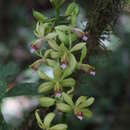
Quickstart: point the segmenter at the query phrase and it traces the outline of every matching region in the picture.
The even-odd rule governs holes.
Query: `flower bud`
[[[90,75],[95,76],[96,74],[96,72],[90,69],[88,72]]]
[[[68,62],[67,57],[65,54],[61,59],[61,68],[64,70],[67,66]]]
[[[81,112],[76,112],[75,115],[79,120],[83,120],[83,113]]]
[[[85,32],[84,33],[81,29],[75,28],[73,28],[72,31],[73,32],[80,38],[84,41],[86,42],[88,39],[88,37]]]
[[[34,52],[38,51],[38,48],[39,50],[42,44],[43,39],[42,41],[42,39],[37,39],[35,42],[30,45],[30,52],[32,53],[36,53]]]
[[[34,62],[34,63],[30,65],[30,68],[36,71],[37,71],[41,64],[45,62],[44,61],[43,59],[40,59]]]
[[[55,97],[59,98],[60,96],[61,98],[62,90],[61,85],[58,83],[57,82],[54,88],[54,93]]]

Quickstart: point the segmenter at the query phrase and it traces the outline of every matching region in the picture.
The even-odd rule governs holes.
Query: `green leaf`
[[[38,91],[40,93],[44,93],[49,91],[53,89],[53,83],[51,82],[47,82],[43,83],[39,86]]]
[[[39,101],[41,106],[44,107],[49,107],[54,105],[55,103],[55,99],[47,97],[39,97]]]
[[[80,59],[80,63],[82,63],[84,59],[85,58],[87,53],[87,49],[85,45],[82,49]]]
[[[63,99],[65,102],[73,107],[74,105],[74,104],[71,97],[65,93],[63,91],[62,95]]]
[[[58,124],[50,128],[50,130],[66,130],[67,129],[67,125],[65,124]]]
[[[0,68],[0,78],[8,80],[7,78],[11,78],[12,79],[18,74],[19,70],[18,65],[14,64],[16,63],[11,62],[5,65],[2,65],[1,63]],[[11,70],[10,68],[11,66]]]
[[[38,95],[37,90],[37,88],[38,84],[32,83],[22,83],[24,84],[19,84],[17,85],[12,89],[7,92],[6,96],[8,97],[17,96],[30,95],[30,96],[33,95]]]
[[[7,89],[7,83],[2,79],[0,79],[0,104],[2,100],[5,96]]]
[[[54,119],[55,115],[54,113],[50,113],[46,115],[44,119],[44,124],[46,128],[49,128],[51,125],[52,120]]]
[[[71,52],[77,51],[82,49],[86,44],[84,41],[83,43],[79,43],[74,46],[71,50]]]
[[[59,47],[55,40],[49,40],[48,43],[51,48],[55,50],[58,50],[59,48]]]
[[[56,105],[58,110],[62,112],[71,112],[72,110],[71,106],[64,103],[57,103]]]
[[[47,18],[41,13],[37,11],[33,10],[33,16],[34,16],[36,20],[43,22],[45,22],[45,21]]]
[[[54,7],[55,5],[55,8],[59,8],[62,4],[63,6],[63,3],[66,1],[64,0],[50,0],[50,2],[51,2]]]

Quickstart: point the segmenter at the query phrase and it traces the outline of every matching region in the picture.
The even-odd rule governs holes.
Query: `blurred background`
[[[77,80],[77,86],[75,94],[77,97],[82,94],[83,95],[93,96],[97,99],[92,107],[93,112],[93,116],[91,119],[80,121],[76,119],[72,116],[68,115],[66,120],[69,126],[69,130],[130,130],[130,7],[128,2],[122,11],[118,14],[118,18],[111,31],[110,35],[105,35],[105,38],[100,40],[106,47],[109,51],[103,54],[90,55],[89,60],[90,64],[96,67],[96,77],[89,76],[83,73],[79,77],[79,72],[75,73],[75,76]],[[33,30],[34,30],[36,21],[34,19],[32,15],[32,10],[34,9],[39,11],[44,12],[45,15],[50,16],[54,15],[54,10],[51,6],[48,0],[0,0],[0,64],[1,74],[3,69],[2,67],[10,63],[8,66],[9,70],[14,72],[18,71],[13,78],[8,80],[8,87],[10,88],[14,87],[18,83],[25,82],[34,83],[38,83],[38,76],[29,70],[28,67],[37,57],[31,54],[29,50],[29,43],[34,39]],[[26,118],[21,114],[23,113],[18,113],[19,117],[14,120],[14,122],[18,119],[23,121],[19,125],[19,130],[39,130],[33,113],[34,108],[39,104],[34,97],[20,97],[19,101],[24,99],[23,108],[29,110]],[[93,2],[89,0],[77,0],[81,7],[81,12],[78,18],[79,23],[77,23],[80,28],[83,28],[83,21],[86,20],[86,16],[88,16],[89,9],[93,6]],[[11,110],[5,109],[3,110],[7,121],[13,120],[12,119],[13,118],[7,119],[8,113],[6,112]],[[65,7],[72,1],[68,0],[67,1],[61,11],[64,11]],[[19,105],[19,103],[13,102],[10,98],[10,102],[15,105]],[[30,105],[27,106],[25,102]],[[42,113],[44,117],[44,110]],[[17,109],[21,108],[20,105]],[[11,105],[7,105],[8,108]],[[16,113],[16,111],[13,112]]]

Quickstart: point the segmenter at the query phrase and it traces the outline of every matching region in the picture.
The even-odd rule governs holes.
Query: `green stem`
[[[62,119],[61,119],[63,123],[66,121],[66,113],[63,113],[62,115]]]
[[[56,9],[56,24],[60,23],[59,22],[60,10],[58,6]]]

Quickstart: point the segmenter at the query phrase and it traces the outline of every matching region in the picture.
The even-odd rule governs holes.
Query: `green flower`
[[[74,114],[77,118],[81,120],[85,117],[88,118],[92,116],[92,112],[88,109],[89,106],[93,104],[94,100],[94,99],[93,97],[87,98],[86,96],[82,96],[78,98],[76,102],[74,103],[72,99],[68,94],[64,93],[62,93],[63,102],[59,103],[56,104],[58,110],[62,112],[70,112],[74,113]]]
[[[70,48],[67,48],[63,43],[59,45],[57,44],[55,40],[49,40],[48,43],[51,48],[52,49],[47,50],[44,55],[45,58],[48,58],[49,57],[53,59],[60,59],[60,63],[61,67],[64,71],[64,77],[67,77],[68,76],[75,70],[77,63],[76,59],[73,53],[76,51],[78,51],[85,47],[86,43],[82,42],[77,44],[74,46]]]
[[[63,75],[64,74],[62,70],[61,71],[60,67],[56,66],[58,67],[53,68],[53,76],[54,78],[47,77],[49,76],[45,73],[40,71],[38,71],[40,78],[46,81],[48,81],[43,83],[39,86],[38,91],[40,93],[45,93],[49,92],[53,90],[56,97],[60,97],[62,92],[62,91],[67,90],[67,93],[72,93],[74,89],[75,84],[75,80],[72,78],[64,78]]]
[[[57,124],[53,126],[51,126],[51,124],[55,116],[55,114],[54,113],[50,113],[46,115],[43,121],[41,119],[38,113],[38,110],[36,110],[35,114],[37,121],[39,127],[43,130],[67,130],[67,125],[65,124]]]

